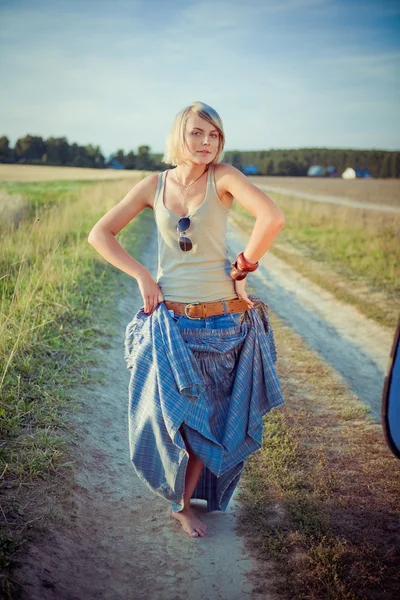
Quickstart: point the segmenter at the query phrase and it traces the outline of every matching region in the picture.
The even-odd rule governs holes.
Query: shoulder
[[[216,175],[219,174],[220,176],[232,174],[233,175],[236,173],[240,174],[241,173],[237,168],[232,165],[228,163],[218,163],[214,165],[214,170]]]
[[[219,187],[225,191],[229,191],[232,184],[243,179],[247,179],[245,175],[242,172],[232,165],[227,163],[216,163],[214,167],[215,180]]]
[[[153,173],[145,177],[135,184],[134,188],[138,194],[142,197],[145,202],[147,206],[153,207],[154,197],[157,189],[159,174],[157,171],[157,173]]]

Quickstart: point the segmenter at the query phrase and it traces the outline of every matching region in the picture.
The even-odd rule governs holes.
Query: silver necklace
[[[181,186],[185,188],[185,193],[181,190],[180,189],[183,199],[181,203],[183,207],[186,207],[186,203],[189,190],[193,184],[197,182],[204,174],[207,170],[206,168],[205,171],[195,180],[189,184],[187,185],[183,184],[179,179],[175,172],[175,177],[178,182]]]

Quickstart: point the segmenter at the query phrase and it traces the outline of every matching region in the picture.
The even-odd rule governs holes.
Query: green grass
[[[369,419],[369,411],[348,389],[340,377],[285,324],[273,316],[272,320],[278,351],[278,373],[283,389],[286,405],[265,415],[262,449],[248,458],[238,495],[240,502],[239,529],[261,561],[268,563],[267,573],[273,573],[272,580],[263,582],[261,574],[257,577],[258,591],[267,593],[271,588],[280,597],[295,600],[373,600],[397,597],[400,552],[399,539],[398,482],[400,466],[386,446],[380,426]]]
[[[362,215],[356,215],[347,207],[345,213],[338,208],[283,197],[279,203],[285,214],[285,225],[269,252],[288,263],[299,273],[331,293],[343,302],[354,305],[365,316],[392,330],[396,325],[400,308],[400,242],[397,225],[390,226],[387,220],[363,221]],[[250,235],[255,219],[236,202],[231,215],[235,222]]]
[[[399,240],[390,228],[378,231],[374,235],[360,227],[343,228],[343,226],[333,225],[326,221],[311,225],[298,224],[290,220],[280,240],[291,242],[309,250],[314,258],[321,261],[326,261],[342,271],[347,278],[361,278],[368,281],[377,288],[392,293],[400,290],[400,247]]]
[[[2,239],[0,261],[2,268],[0,284],[0,425],[3,441],[0,451],[0,468],[3,499],[2,508],[5,519],[0,536],[0,566],[9,572],[0,581],[4,593],[10,585],[10,573],[19,548],[35,529],[35,520],[29,510],[24,511],[21,505],[26,504],[26,496],[21,490],[31,493],[42,486],[51,485],[60,477],[68,480],[71,464],[68,452],[69,413],[76,405],[73,386],[92,382],[91,367],[94,363],[91,350],[99,345],[107,346],[109,331],[99,329],[97,315],[101,312],[103,321],[112,324],[112,312],[110,308],[116,301],[121,278],[129,277],[108,263],[87,243],[88,233],[96,221],[127,192],[132,182],[112,182],[106,184],[97,182],[82,189],[76,182],[63,182],[63,199],[57,211],[45,210],[39,222],[23,223]],[[152,211],[144,211],[119,234],[118,238],[127,250],[138,255],[147,231],[153,226]],[[60,184],[45,183],[49,198],[60,198]],[[39,186],[28,184],[33,194],[30,198],[36,201]],[[60,484],[60,495],[65,492]]]
[[[275,563],[278,582],[275,591],[292,600],[324,599],[331,600],[358,600],[377,597],[390,598],[390,595],[376,596],[385,589],[394,589],[396,577],[396,558],[386,542],[381,544],[376,533],[369,541],[367,530],[357,530],[361,526],[356,521],[357,510],[348,510],[348,518],[355,521],[352,530],[335,525],[331,510],[332,504],[338,501],[333,488],[327,493],[326,481],[319,482],[313,475],[318,466],[306,467],[307,461],[313,463],[303,436],[296,429],[296,424],[283,412],[274,411],[265,418],[262,450],[248,461],[239,498],[242,503],[240,529],[243,534],[254,533],[252,544],[257,545],[262,557]],[[381,536],[385,536],[384,517],[377,528]],[[388,514],[387,527],[395,527],[395,519]],[[325,478],[331,469],[330,464],[325,464]],[[373,457],[367,454],[367,462]]]
[[[300,211],[294,199],[291,203],[286,200],[279,203],[285,213],[285,225],[279,234],[278,242],[287,242],[304,251],[315,260],[328,263],[345,277],[349,279],[362,280],[377,289],[392,295],[398,294],[400,290],[400,239],[394,228],[387,224],[377,229],[368,228],[350,220],[344,221],[335,206],[330,214],[319,213],[320,207],[310,206],[307,211]],[[251,228],[255,219],[236,202],[233,211],[234,219],[247,229]]]
[[[96,182],[84,180],[79,181],[32,182],[0,182],[0,233],[3,239],[23,225],[31,224],[40,219],[52,210],[56,219],[59,210],[63,211],[64,205],[68,205],[74,202],[79,202],[82,194],[85,190]],[[0,277],[7,273],[7,268],[3,261],[0,261]]]
[[[34,205],[39,206],[60,202],[63,200],[62,196],[66,194],[69,196],[84,187],[93,185],[94,183],[98,183],[98,180],[60,180],[56,181],[20,182],[0,182],[0,189],[11,195],[20,194],[27,198],[28,202]]]

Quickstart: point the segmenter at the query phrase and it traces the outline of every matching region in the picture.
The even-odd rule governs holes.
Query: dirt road
[[[261,595],[254,592],[249,572],[266,569],[256,564],[246,553],[242,539],[236,534],[235,497],[226,513],[216,512],[206,514],[204,501],[192,501],[208,528],[208,536],[191,540],[181,529],[179,524],[169,516],[169,504],[154,494],[137,476],[129,460],[128,433],[128,393],[129,373],[123,359],[125,327],[142,304],[136,283],[127,277],[121,287],[119,305],[109,309],[115,312],[115,333],[110,341],[110,348],[96,351],[100,364],[92,373],[103,373],[106,383],[82,387],[79,413],[73,417],[75,431],[74,452],[77,462],[71,512],[64,515],[67,526],[51,533],[48,540],[31,546],[23,567],[17,576],[24,581],[24,600],[219,600],[274,599],[266,591]],[[148,247],[145,259],[141,259],[155,276],[156,236],[152,236],[154,247]]]
[[[193,501],[208,526],[208,536],[192,540],[182,532],[178,523],[168,517],[169,505],[153,493],[137,476],[129,460],[128,433],[128,392],[129,374],[123,358],[125,327],[142,304],[136,282],[126,277],[121,285],[118,305],[109,307],[114,313],[115,332],[109,341],[110,348],[98,348],[99,367],[93,368],[93,378],[100,372],[106,383],[83,386],[80,392],[80,410],[71,417],[74,433],[72,441],[76,462],[74,487],[70,507],[59,517],[60,527],[28,549],[23,567],[17,574],[18,579],[25,582],[23,600],[212,600],[275,599],[273,578],[259,593],[258,572],[265,581],[265,563],[259,564],[246,553],[243,540],[236,533],[235,496],[227,513],[206,513],[203,501]],[[391,334],[300,275],[282,261],[268,252],[260,262],[260,268],[250,278],[255,291],[314,348],[343,375],[360,398],[370,406],[375,418],[379,418],[381,389],[391,344]],[[231,221],[228,236],[229,253],[232,258],[242,249],[248,238]],[[138,257],[155,276],[157,251],[154,235],[149,237],[146,257]]]

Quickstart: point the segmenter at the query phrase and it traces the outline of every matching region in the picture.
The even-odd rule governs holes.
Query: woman
[[[105,259],[137,280],[144,304],[126,328],[125,356],[131,372],[129,422],[131,460],[136,471],[152,490],[171,503],[172,514],[189,537],[203,537],[208,529],[190,506],[190,498],[207,499],[207,510],[225,510],[238,483],[247,457],[262,445],[262,415],[284,402],[274,367],[276,358],[273,334],[265,303],[245,291],[246,275],[258,268],[258,261],[270,247],[284,223],[284,216],[276,204],[234,167],[220,162],[225,140],[222,122],[217,112],[203,102],[196,102],[177,113],[168,137],[163,162],[177,167],[145,177],[93,227],[88,240]],[[158,271],[156,281],[146,268],[126,252],[116,240],[115,235],[146,207],[152,207],[157,228],[158,242]],[[231,265],[228,258],[225,239],[228,215],[234,198],[256,219],[252,233],[245,249]]]

